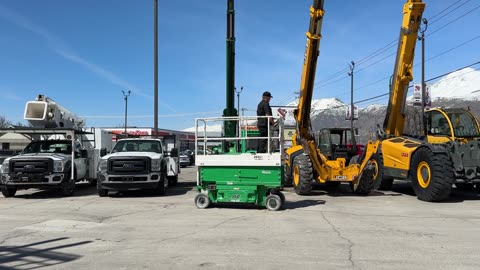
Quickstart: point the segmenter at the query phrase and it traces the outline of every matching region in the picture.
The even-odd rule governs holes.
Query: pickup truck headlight
[[[63,172],[63,170],[64,170],[62,161],[56,160],[55,162],[54,160],[53,172]]]
[[[107,160],[102,159],[102,161],[101,159],[98,165],[98,171],[102,173],[105,173],[107,170]]]
[[[151,170],[154,171],[160,171],[161,169],[161,160],[159,159],[152,159],[151,164]]]
[[[2,164],[1,169],[1,173],[4,174],[8,174],[9,172],[9,163],[8,161],[4,161]]]

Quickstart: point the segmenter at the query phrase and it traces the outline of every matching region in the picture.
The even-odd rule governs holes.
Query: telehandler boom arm
[[[405,118],[404,110],[409,83],[413,80],[412,68],[414,59],[414,52],[417,39],[417,34],[420,26],[425,5],[421,0],[408,0],[403,7],[403,18],[401,27],[393,76],[391,84],[390,94],[386,117],[383,125],[384,131],[387,135],[399,136],[403,135]]]

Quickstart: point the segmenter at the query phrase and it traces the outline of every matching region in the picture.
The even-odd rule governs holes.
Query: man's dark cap
[[[264,96],[268,97],[273,98],[273,97],[269,91],[265,91],[262,96]]]

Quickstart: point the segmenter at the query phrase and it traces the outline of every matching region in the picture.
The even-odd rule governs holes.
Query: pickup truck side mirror
[[[177,157],[179,156],[178,149],[176,148],[172,148],[170,152],[170,156],[173,157]]]
[[[107,155],[107,149],[105,148],[101,148],[100,151],[100,157],[102,157],[106,155]]]

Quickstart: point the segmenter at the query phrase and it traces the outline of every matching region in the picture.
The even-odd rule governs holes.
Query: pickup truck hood
[[[4,162],[8,161],[12,159],[23,158],[30,158],[32,159],[49,157],[53,159],[54,160],[63,160],[70,159],[71,156],[69,155],[58,153],[31,153],[27,154],[24,154],[11,157],[7,158]]]
[[[163,155],[161,153],[147,152],[119,152],[115,153],[109,154],[103,157],[102,159],[107,159],[111,157],[144,157],[146,156],[151,158],[152,159],[158,159],[162,158]]]

